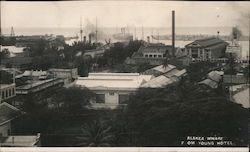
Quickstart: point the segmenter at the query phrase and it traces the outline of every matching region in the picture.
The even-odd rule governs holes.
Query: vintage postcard
[[[0,152],[68,151],[107,151],[111,152],[132,151],[197,152],[245,152],[249,150],[249,97],[250,1],[104,1],[1,1],[1,42],[0,113]]]

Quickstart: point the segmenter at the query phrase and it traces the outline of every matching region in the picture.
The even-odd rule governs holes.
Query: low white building
[[[75,86],[80,87],[85,87],[97,94],[97,95],[96,99],[92,101],[92,105],[98,108],[99,107],[105,107],[114,108],[118,106],[118,105],[125,104],[126,102],[129,98],[129,94],[134,93],[139,87],[153,78],[155,76],[149,75],[141,75],[138,73],[89,73],[89,77],[79,77],[75,82]]]

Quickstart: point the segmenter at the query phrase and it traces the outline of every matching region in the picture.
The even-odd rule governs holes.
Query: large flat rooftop
[[[135,89],[139,88],[139,86],[153,78],[153,76],[151,75],[141,75],[138,73],[90,73],[88,77],[80,77],[75,81],[75,85],[78,86],[86,87],[90,89],[104,90],[105,89],[113,89],[117,90],[122,89]]]

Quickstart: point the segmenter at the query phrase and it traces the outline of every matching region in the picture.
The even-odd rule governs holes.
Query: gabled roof
[[[170,71],[171,70],[177,68],[173,65],[168,64],[168,65],[164,67],[163,65],[155,66],[157,67],[151,68],[162,73],[165,73]]]
[[[221,72],[219,71],[212,71],[208,73],[207,76],[208,78],[214,81],[219,82],[220,81],[222,77],[221,76]]]
[[[249,108],[250,107],[249,104],[249,88],[250,87],[246,88],[243,90],[239,92],[234,95],[233,94],[233,98],[234,102],[241,104],[243,104],[241,105],[245,108]]]
[[[218,38],[212,37],[210,38],[201,39],[195,40],[196,41],[190,43],[185,46],[186,47],[198,46],[199,47],[208,47],[218,45],[225,44],[223,45],[228,45],[228,43]]]
[[[15,107],[5,102],[4,102],[0,104],[0,125],[2,125],[18,117],[24,113]]]
[[[210,79],[206,79],[202,81],[197,84],[203,84],[208,86],[214,89],[218,87],[218,84],[214,81]]]
[[[165,86],[174,82],[173,80],[162,75],[160,76],[159,76],[150,80],[144,84],[140,86],[143,88],[163,88]]]

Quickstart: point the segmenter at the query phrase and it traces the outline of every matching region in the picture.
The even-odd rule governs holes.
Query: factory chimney
[[[172,14],[172,52],[174,58],[175,56],[175,12],[173,9]]]

